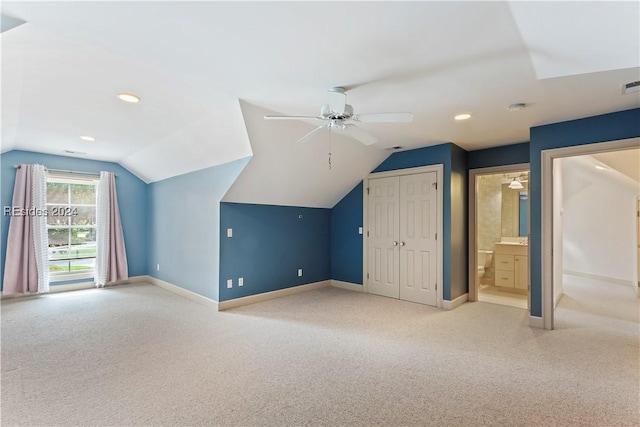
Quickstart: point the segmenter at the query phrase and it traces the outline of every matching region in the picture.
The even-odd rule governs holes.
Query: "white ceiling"
[[[343,2],[337,3],[315,2],[2,2],[2,13],[28,22],[2,34],[2,151],[20,149],[64,155],[64,149],[86,152],[86,158],[119,162],[149,182],[256,154],[244,173],[257,167],[264,180],[271,174],[266,166],[251,166],[260,155],[293,163],[295,157],[281,154],[297,148],[288,144],[310,129],[299,123],[265,123],[244,119],[240,99],[250,106],[288,114],[317,115],[328,88],[340,85],[349,87],[348,101],[358,113],[412,111],[415,118],[411,124],[369,124],[361,126],[381,140],[374,146],[355,150],[369,150],[355,169],[366,170],[372,160],[389,154],[384,148],[400,144],[408,149],[451,141],[468,150],[527,141],[531,126],[639,107],[640,94],[620,95],[621,84],[640,79],[639,2],[604,2]],[[335,193],[307,204],[324,205],[353,183],[353,172],[315,183],[336,186]],[[325,164],[324,149],[301,148],[297,158]],[[134,92],[143,98],[138,105],[123,104],[114,97],[120,91]],[[518,113],[507,112],[506,106],[519,101],[529,105]],[[474,116],[466,122],[454,122],[453,116],[464,111]],[[79,135],[95,136],[93,144],[80,141]],[[264,163],[275,170],[285,164],[269,160]],[[277,180],[296,180],[293,167],[289,176]]]
[[[608,167],[632,179],[636,184],[640,184],[640,148],[636,148],[634,149],[630,149],[594,154],[592,156],[595,160],[594,164],[599,163],[606,167]]]
[[[356,141],[333,133],[325,132],[318,135],[311,141],[304,143],[296,141],[315,127],[301,122],[286,123],[266,121],[263,117],[274,112],[243,102],[241,106],[251,142],[254,155],[222,200],[230,202],[250,203],[331,208],[365,176],[390,155],[391,151],[378,149],[372,150]],[[331,168],[329,168],[329,153],[331,153]]]
[[[640,182],[635,178],[630,177],[616,168],[607,164],[608,169],[602,170],[595,168],[595,165],[603,165],[603,162],[595,157],[604,154],[614,154],[612,153],[603,153],[595,155],[587,155],[575,156],[558,159],[562,165],[562,176],[565,194],[576,194],[595,183],[602,182],[607,182],[611,185],[615,186],[618,190],[629,193],[631,203],[640,193]],[[632,150],[617,151],[614,155],[608,158],[615,164],[618,161],[622,160],[621,154],[625,152],[627,156],[634,156],[637,160],[638,150]],[[626,161],[623,160],[620,164],[626,164]],[[637,174],[638,165],[635,168]]]

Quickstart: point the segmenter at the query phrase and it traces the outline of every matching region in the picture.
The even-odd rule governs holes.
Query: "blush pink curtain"
[[[43,165],[35,165],[23,164],[16,170],[16,176],[12,204],[13,213],[10,219],[5,262],[5,269],[3,281],[3,294],[35,293],[48,290],[43,288],[41,281],[45,280],[48,289],[48,275],[38,276],[38,265],[36,243],[38,235],[34,222],[34,215],[27,213],[33,208],[40,207],[34,199],[36,179],[34,175],[34,168],[39,167],[44,169]]]
[[[96,262],[96,285],[100,287],[112,282],[128,279],[128,268],[125,244],[118,203],[115,182],[115,174],[111,172],[101,172],[99,187],[98,204],[97,208],[98,214],[98,225],[97,246],[98,250]]]

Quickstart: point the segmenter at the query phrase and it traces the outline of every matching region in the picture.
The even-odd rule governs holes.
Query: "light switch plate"
[[[298,277],[302,277],[303,275],[303,269],[298,269]]]
[[[227,282],[227,288],[232,288],[233,284],[232,279],[228,279]]]
[[[363,233],[363,227],[359,227],[358,230],[359,234],[362,235]]]
[[[241,287],[243,286],[243,279],[241,276],[238,280],[238,286]]]
[[[227,231],[227,237],[231,238],[233,236],[233,232],[232,228],[228,228]]]

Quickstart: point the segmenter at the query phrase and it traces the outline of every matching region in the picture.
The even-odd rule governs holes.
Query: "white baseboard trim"
[[[146,276],[145,275],[146,279],[141,281],[152,283],[152,284],[168,291],[175,294],[186,298],[197,303],[219,310],[219,303],[216,301],[168,282],[161,280],[151,276]]]
[[[234,308],[282,297],[296,294],[313,290],[331,286],[331,281],[329,280],[322,281],[293,287],[258,294],[220,302],[218,304],[218,310],[221,311]]]
[[[544,322],[542,317],[533,316],[529,316],[529,326],[533,328],[545,329],[544,328]]]
[[[49,292],[50,293],[66,292],[69,291],[82,290],[96,288],[95,284],[92,280],[91,282],[83,282],[70,284],[56,285],[50,285]]]
[[[340,281],[331,279],[333,280],[329,281],[331,282],[330,286],[333,287],[344,289],[357,292],[363,292],[363,285],[356,284],[348,282]]]
[[[50,285],[49,292],[40,294],[36,293],[13,294],[7,295],[3,294],[1,299],[6,299],[23,297],[34,296],[45,296],[49,294],[81,290],[92,289],[96,288],[95,282],[91,281],[86,282],[58,285]],[[149,282],[149,276],[143,275],[145,276],[135,276],[124,280],[108,283],[106,287],[145,282]]]
[[[456,308],[464,303],[468,301],[468,293],[466,293],[450,301],[448,300],[443,300],[443,304],[442,305],[443,309],[448,310],[452,310]]]
[[[564,274],[593,279],[610,283],[633,287],[633,281],[605,276],[603,276],[587,273],[575,271],[567,270],[563,270]]]
[[[89,289],[96,288],[95,283],[96,282],[91,281],[87,282],[83,282],[70,284],[58,285],[50,285],[50,293],[64,292],[71,291]],[[112,282],[107,283],[105,287],[117,286],[121,285],[139,283],[144,282],[148,282],[148,276],[144,275],[145,276],[137,276],[129,277],[128,279]]]
[[[562,298],[564,294],[565,293],[561,292],[555,297],[554,306],[554,310],[557,306],[559,302]]]

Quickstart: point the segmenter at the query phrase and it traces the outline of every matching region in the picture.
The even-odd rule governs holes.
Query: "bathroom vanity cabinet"
[[[528,281],[529,279],[528,245],[518,244],[499,243],[495,245],[495,256],[494,260],[495,270],[495,285],[504,288],[508,288],[522,290],[527,290],[529,285]]]

